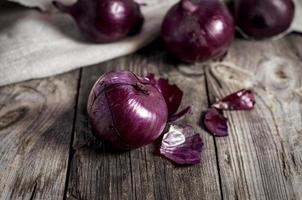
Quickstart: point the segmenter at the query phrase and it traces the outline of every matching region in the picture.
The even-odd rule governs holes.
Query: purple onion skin
[[[213,107],[220,110],[252,110],[254,107],[256,102],[255,97],[255,93],[253,90],[247,89],[242,89],[240,90],[235,92],[214,103],[211,107]]]
[[[158,81],[153,73],[149,73],[146,77],[151,83],[155,87],[156,87],[163,96],[166,102],[168,110],[168,121],[171,122],[175,121],[179,119],[189,112],[192,108],[189,106],[182,110],[178,112],[177,112],[181,104],[183,93],[181,89],[176,85],[174,84],[170,84],[168,79],[159,78]]]
[[[220,111],[215,108],[210,108],[206,111],[203,122],[206,128],[209,132],[211,134],[216,137],[223,137],[228,136],[228,129],[227,120],[223,115],[223,114],[219,112]]]
[[[295,6],[293,0],[234,0],[234,4],[235,16],[237,25],[241,30],[244,34],[255,39],[262,39],[272,37],[280,34],[288,30],[294,18]]]
[[[89,98],[87,107],[89,120],[96,136],[101,139],[110,143],[114,146],[121,149],[134,149],[151,143],[160,136],[166,125],[168,114],[167,106],[163,97],[158,90],[145,79],[138,77],[134,74],[128,71],[112,71],[101,76],[92,88]]]
[[[65,6],[58,2],[54,2],[54,5],[61,11],[69,14],[73,17],[82,33],[89,39],[94,42],[99,43],[108,43],[112,42],[117,41],[124,38],[129,35],[135,34],[139,32],[144,22],[144,18],[141,12],[140,7],[137,3],[132,0],[77,0],[79,1],[70,6]]]
[[[161,36],[168,51],[180,59],[185,62],[192,63],[199,61],[204,61],[222,56],[226,53],[234,37],[234,24],[233,19],[226,6],[221,3],[217,0],[182,0],[182,1],[173,6],[168,12],[164,19],[161,30]]]
[[[187,125],[185,126],[171,125],[168,132],[164,134],[159,151],[159,153],[170,160],[176,164],[181,165],[194,165],[200,163],[201,159],[201,155],[203,144],[203,142],[199,134],[200,133],[195,132],[193,128]]]

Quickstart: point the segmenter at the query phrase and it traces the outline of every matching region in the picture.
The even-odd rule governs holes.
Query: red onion
[[[293,0],[234,0],[234,7],[236,22],[241,31],[246,35],[256,39],[261,39],[278,35],[282,33],[288,29],[293,21],[295,8]]]
[[[243,89],[241,90],[240,90],[227,96],[213,104],[212,107],[214,107],[221,110],[250,110],[254,108],[255,102],[255,94],[253,90],[249,90]]]
[[[220,137],[228,136],[228,132],[227,119],[215,108],[209,108],[205,114],[204,117],[204,124],[207,129],[211,134],[215,136]]]
[[[163,21],[161,32],[161,36],[168,50],[177,57],[183,61],[187,62],[204,61],[212,58],[216,58],[224,55],[232,42],[234,35],[234,26],[233,19],[226,6],[217,0],[183,0],[172,7],[168,12]]]
[[[77,0],[79,1],[70,6],[65,6],[58,2],[54,2],[54,4],[57,8],[63,12],[70,14],[75,20],[77,24],[80,29],[91,41],[103,43],[112,42],[119,40],[126,37],[127,35],[137,33],[141,29],[144,19],[141,12],[138,4],[132,0]]]
[[[201,158],[200,159],[203,144],[202,140],[199,134],[194,131],[192,127],[188,126],[183,126],[171,125],[168,132],[163,135],[163,137],[160,149],[160,154],[164,156],[177,164],[185,165],[189,165],[198,164]]]
[[[152,85],[148,79],[139,77],[132,73],[127,71],[112,71],[101,76],[95,84],[90,94],[87,107],[89,119],[96,136],[106,141],[110,142],[113,146],[125,149],[137,148],[152,142],[160,136],[166,125],[168,114],[167,105],[162,95],[157,88]]]

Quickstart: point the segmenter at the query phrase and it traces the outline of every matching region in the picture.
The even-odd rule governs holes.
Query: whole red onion
[[[137,33],[141,28],[144,21],[139,5],[133,0],[78,0],[76,3],[70,6],[65,6],[58,2],[54,2],[54,5],[61,11],[69,14],[73,17],[82,33],[88,37],[91,41],[103,43],[113,42],[121,39],[126,37],[127,35]]]
[[[137,76],[131,72],[127,71],[112,71],[101,76],[95,84],[90,94],[87,107],[89,119],[96,136],[106,141],[110,142],[113,146],[125,149],[137,148],[150,143],[159,137],[166,126],[168,115],[167,105],[162,95],[156,87],[146,78],[142,78]]]
[[[278,35],[289,29],[294,17],[295,6],[293,0],[234,0],[234,8],[236,21],[237,25],[243,33],[243,34],[256,39],[261,39],[270,37]]]
[[[182,0],[172,7],[168,12],[163,21],[161,32],[161,36],[168,50],[180,59],[187,62],[203,61],[221,56],[226,53],[234,37],[234,26],[233,19],[226,6],[217,0]]]

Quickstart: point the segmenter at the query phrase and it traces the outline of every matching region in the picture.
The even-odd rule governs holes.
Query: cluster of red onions
[[[168,51],[182,61],[190,63],[212,59],[221,57],[225,55],[234,37],[235,24],[243,35],[257,39],[267,38],[281,34],[288,30],[293,20],[295,8],[293,0],[233,0],[233,16],[231,14],[227,7],[219,0],[180,0],[180,2],[174,5],[167,13],[163,21],[161,29],[161,37]],[[66,6],[54,1],[54,5],[60,10],[71,15],[75,20],[79,28],[91,41],[104,43],[117,41],[129,35],[134,34],[139,32],[143,24],[144,20],[140,9],[140,5],[133,0],[79,0],[74,5]],[[234,23],[233,17],[234,16],[236,24]]]
[[[154,74],[150,74],[145,77],[140,77],[129,71],[111,71],[100,77],[95,84],[92,89],[89,97],[87,109],[90,122],[96,136],[118,148],[125,149],[134,149],[149,144],[153,142],[162,135],[167,123],[177,120],[189,111],[190,106],[181,111],[176,113],[181,103],[183,92],[175,85],[170,85],[167,79],[162,79],[156,80]],[[200,161],[200,154],[202,146],[202,141],[199,135],[190,127],[174,126],[174,129],[170,129],[163,137],[163,142],[161,146],[161,154],[179,164],[195,164]]]
[[[190,63],[198,61],[203,61],[219,57],[226,53],[233,39],[235,26],[235,23],[243,35],[251,38],[260,39],[276,36],[285,32],[289,29],[294,17],[294,11],[295,9],[293,0],[233,0],[234,7],[231,7],[236,23],[233,22],[233,17],[225,5],[220,0],[182,0],[172,7],[168,12],[164,19],[161,30],[161,36],[169,52],[174,55],[182,61]]]

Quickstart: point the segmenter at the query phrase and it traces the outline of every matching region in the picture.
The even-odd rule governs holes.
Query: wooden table
[[[302,199],[302,71],[302,35],[293,34],[277,41],[245,41],[237,38],[225,59],[210,63],[200,63],[193,66],[186,66],[172,61],[159,43],[155,43],[135,54],[58,76],[25,82],[0,88],[0,199],[44,199],[88,199],[103,199],[176,200],[227,199],[225,200],[266,199],[275,200]],[[161,77],[169,77],[171,81],[178,84],[184,91],[183,105],[193,104],[193,114],[185,117],[180,123],[189,123],[200,133],[204,141],[201,164],[189,167],[176,167],[167,160],[154,155],[151,146],[123,153],[113,153],[108,146],[96,140],[92,135],[87,122],[86,105],[88,94],[94,82],[102,73],[114,69],[127,69],[141,75],[152,72]],[[253,87],[257,94],[257,103],[254,111],[224,112],[229,121],[230,135],[225,138],[214,138],[200,127],[200,114],[217,98],[246,87]]]

